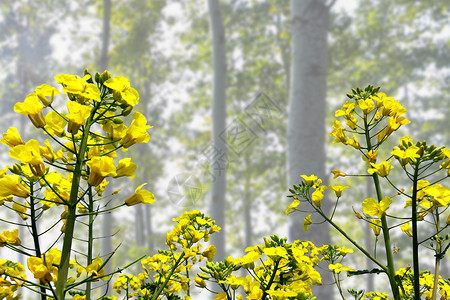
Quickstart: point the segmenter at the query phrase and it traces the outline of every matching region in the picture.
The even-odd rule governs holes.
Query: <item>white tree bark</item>
[[[324,144],[325,134],[326,89],[327,85],[327,44],[329,9],[324,0],[291,0],[291,19],[292,45],[291,78],[289,100],[289,114],[287,135],[288,139],[288,185],[298,184],[301,180],[300,175],[309,175],[314,174],[326,181],[325,168],[325,161],[326,157]],[[290,220],[289,235],[290,240],[310,240],[317,246],[330,243],[329,225],[311,225],[309,233],[302,231],[303,219],[307,214],[293,213]],[[322,286],[317,289],[313,289],[314,295],[319,299],[333,299],[333,291],[332,286]],[[323,273],[322,277],[323,283],[332,283],[330,273]],[[324,202],[321,207],[327,207]]]
[[[226,182],[227,153],[225,125],[226,119],[226,77],[227,73],[226,66],[225,37],[225,33],[218,0],[208,0],[209,13],[213,47],[213,101],[212,114],[213,124],[212,143],[213,154],[211,158],[212,184],[212,198],[210,212],[211,218],[216,221],[216,224],[222,228],[221,232],[212,235],[211,241],[217,248],[216,260],[223,260],[225,257],[225,204]]]

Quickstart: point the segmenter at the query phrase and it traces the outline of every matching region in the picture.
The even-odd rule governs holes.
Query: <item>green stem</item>
[[[387,273],[388,271],[387,267],[380,262],[373,256],[355,241],[344,231],[335,223],[319,210],[316,210],[324,219],[340,233],[351,243],[367,257],[377,265],[384,271]]]
[[[76,157],[77,159],[72,181],[71,190],[68,207],[68,211],[65,228],[62,252],[61,261],[58,273],[58,279],[55,292],[57,300],[64,300],[65,290],[67,282],[69,263],[72,247],[72,242],[74,233],[76,216],[76,205],[78,201],[78,195],[80,184],[82,168],[84,164],[84,159],[87,148],[87,142],[91,123],[92,113],[84,129],[79,150]]]
[[[335,280],[336,284],[338,288],[338,290],[340,294],[342,299],[344,300],[346,299],[343,293],[341,288],[339,279],[337,274],[335,274],[337,273],[333,271],[333,276]]]
[[[387,264],[387,273],[392,292],[395,300],[401,300],[398,286],[395,280],[395,266],[393,260],[393,255],[391,245],[389,229],[385,215],[381,217],[382,228],[386,254]],[[372,175],[376,190],[377,199],[380,203],[383,198],[380,185],[378,174],[374,173]],[[366,116],[364,116],[364,124],[367,149],[370,152],[373,148],[371,142]]]
[[[39,238],[39,234],[37,228],[36,212],[35,207],[35,198],[33,194],[34,194],[34,187],[33,182],[30,182],[30,211],[31,227],[34,244],[36,255],[36,257],[41,257],[42,254],[40,248]]]
[[[418,249],[419,245],[418,238],[417,213],[417,191],[418,193],[417,185],[418,177],[419,161],[418,159],[414,167],[413,185],[412,202],[412,212],[411,216],[412,226],[412,235],[413,240],[412,244],[413,250],[413,260],[414,282],[414,299],[420,300],[420,294],[419,271],[419,253]]]
[[[165,278],[164,282],[158,288],[155,292],[152,297],[152,300],[154,300],[158,299],[159,296],[163,290],[167,285],[175,270],[176,269],[177,269],[181,262],[184,257],[185,253],[183,252],[175,263],[171,269],[169,273]]]
[[[435,270],[434,278],[434,282],[431,300],[436,300],[437,296],[438,285],[440,268],[441,252],[442,241],[439,235],[436,241]],[[436,208],[436,226],[438,232],[440,228],[440,224],[439,213]]]
[[[93,232],[94,214],[90,213],[88,219],[89,217],[88,226],[88,242],[87,265],[91,265],[93,258]],[[88,210],[89,212],[93,212],[93,197],[92,188],[90,185],[88,188],[88,198],[89,196]],[[90,299],[91,293],[91,281],[86,282],[86,289],[85,291],[86,299]]]
[[[265,286],[263,295],[262,295],[261,299],[265,299],[267,296],[267,290],[270,290],[270,288],[275,278],[279,263],[280,263],[281,259],[277,260],[274,266],[273,271],[271,275],[271,277],[267,285]]]
[[[39,233],[37,227],[36,211],[35,206],[34,187],[34,186],[33,182],[30,182],[30,211],[31,227],[34,244],[35,249],[36,257],[41,257],[42,253],[41,252],[39,238]],[[46,299],[46,288],[43,286],[38,287],[40,288],[41,299],[44,300]]]

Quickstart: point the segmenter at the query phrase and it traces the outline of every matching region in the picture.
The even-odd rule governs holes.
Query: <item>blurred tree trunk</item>
[[[102,72],[108,68],[109,58],[108,52],[109,48],[110,40],[110,26],[111,4],[111,0],[103,0],[103,23],[102,42],[101,55],[99,65],[99,72]],[[113,217],[112,212],[105,214],[103,219],[102,226],[102,235],[103,237],[101,247],[101,251],[104,255],[109,256],[112,251],[112,229],[114,221]],[[105,268],[105,274],[108,274],[112,272],[111,264],[106,264],[104,268]],[[106,284],[105,288],[105,292],[107,296],[111,296],[111,289],[107,286],[110,284]],[[110,195],[110,187],[106,186],[105,195]]]
[[[216,224],[222,228],[221,232],[212,235],[211,241],[217,248],[216,260],[223,260],[225,257],[225,204],[227,159],[226,136],[225,121],[226,123],[226,64],[225,33],[219,4],[219,0],[208,0],[211,34],[212,34],[213,62],[213,97],[212,116],[213,121],[212,144],[211,170],[212,174],[212,198],[210,210],[211,218],[216,221]]]
[[[108,51],[109,53],[110,35],[110,27],[111,5],[111,0],[103,0],[103,22],[102,43],[101,54],[99,66],[99,70],[98,70],[100,73],[107,69],[108,67],[109,58]]]
[[[303,1],[291,0],[291,23],[292,46],[291,73],[289,115],[287,135],[288,141],[288,182],[290,186],[297,184],[301,181],[299,176],[303,174],[308,175],[314,174],[326,182],[325,167],[326,158],[324,145],[327,78],[327,63],[328,57],[327,44],[329,9],[324,0],[307,0]],[[302,232],[303,219],[306,215],[298,213],[291,214],[289,233],[290,241],[299,240],[310,240],[317,246],[330,243],[330,234],[328,224],[312,225],[309,232]],[[333,299],[333,286],[325,285],[313,290],[315,296],[320,300]],[[324,272],[321,277],[324,284],[332,283],[332,279],[329,272]],[[328,204],[323,202],[322,206],[326,213]]]

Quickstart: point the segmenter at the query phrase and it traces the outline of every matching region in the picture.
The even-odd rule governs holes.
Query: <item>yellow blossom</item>
[[[40,280],[40,282],[45,284],[52,280],[53,278],[50,272],[45,264],[43,259],[39,257],[32,257],[34,256],[27,258],[27,264],[28,268],[33,274],[36,279]]]
[[[389,117],[387,126],[381,131],[380,132],[377,136],[378,143],[382,142],[383,141],[389,137],[394,131],[398,130],[400,126],[410,123],[411,122],[405,118],[407,117]]]
[[[338,177],[346,177],[347,175],[346,173],[339,170],[333,170],[331,171],[334,176],[333,178],[336,179]]]
[[[370,167],[371,165],[371,163],[376,163],[378,153],[379,152],[375,150],[371,150],[362,155],[362,159],[367,162],[367,166]]]
[[[91,264],[87,266],[85,270],[86,270],[88,276],[92,276],[92,278],[98,278],[104,276],[105,269],[104,266],[103,261],[98,255]]]
[[[405,233],[410,237],[412,237],[412,234],[410,224],[409,222],[406,223],[400,226],[401,230]]]
[[[215,246],[214,245],[210,245],[203,251],[202,256],[206,257],[208,261],[212,261],[214,259],[214,255],[215,257],[217,251]]]
[[[127,104],[131,106],[135,106],[139,101],[139,94],[134,88],[130,87],[130,82],[125,78],[121,76],[116,76],[113,78],[111,78],[106,81],[105,81],[104,85],[119,93],[120,97],[120,100],[122,100]]]
[[[91,106],[83,105],[77,102],[73,101],[69,101],[68,103],[67,101],[67,107],[69,112],[70,113],[65,116],[69,120],[67,130],[69,133],[76,134],[81,126],[86,124],[86,120],[89,116],[92,108]]]
[[[93,186],[97,186],[101,184],[105,177],[109,176],[113,177],[117,175],[115,165],[114,167],[114,162],[113,158],[106,156],[98,156],[94,157],[86,163],[90,167],[90,172],[89,176],[88,183]]]
[[[434,206],[439,207],[447,207],[450,202],[450,189],[447,187],[443,186],[439,184],[434,184],[436,185],[426,187],[423,189],[426,194],[432,197],[432,201]]]
[[[404,166],[410,162],[414,163],[416,162],[416,158],[420,158],[420,156],[418,153],[420,149],[420,148],[414,145],[404,150],[402,150],[398,147],[394,147],[393,151],[390,153],[393,155],[399,160],[402,166]]]
[[[141,189],[146,183],[137,187],[134,194],[125,200],[125,204],[128,206],[132,206],[140,203],[149,204],[154,203],[155,199],[154,195],[150,192],[146,190]]]
[[[300,203],[301,202],[297,199],[295,200],[287,207],[285,211],[286,215],[288,215],[293,212],[297,210],[297,207]]]
[[[312,224],[311,215],[312,214],[308,215],[304,218],[303,229],[303,231],[308,231],[309,229],[309,225],[311,225]]]
[[[215,294],[214,300],[227,300],[228,298],[227,294],[224,290],[223,292],[221,292],[216,295]]]
[[[333,124],[333,130],[329,135],[336,138],[333,141],[333,143],[343,143],[345,146],[347,143],[347,138],[345,135],[344,129],[339,121],[335,120]]]
[[[14,111],[21,114],[28,116],[31,121],[35,127],[39,128],[43,128],[46,124],[42,112],[43,106],[40,102],[38,96],[34,93],[28,95],[25,99],[23,103],[19,102],[14,105]]]
[[[392,202],[391,198],[387,196],[386,195],[379,203],[376,199],[372,198],[368,198],[363,201],[362,205],[364,213],[371,216],[376,216],[381,219],[381,217],[385,215],[387,210]]]
[[[206,284],[203,278],[198,277],[194,277],[194,280],[197,286],[201,288],[205,288],[206,286]]]
[[[43,84],[37,87],[36,86],[35,92],[38,97],[44,106],[46,107],[52,104],[54,96],[60,94],[60,93],[57,89],[46,84]],[[50,100],[47,99],[47,97],[50,97]]]
[[[347,271],[345,272],[352,271],[356,271],[352,268],[350,268],[346,266],[342,266],[342,264],[338,263],[336,264],[329,264],[329,269],[338,274],[342,271]]]
[[[6,230],[2,232],[4,233],[0,233],[0,247],[2,247],[8,244],[16,246],[20,246],[21,245],[21,241],[19,237],[19,230],[17,229],[15,229],[11,231]]]
[[[39,144],[37,140],[32,139],[25,144],[18,145],[14,147],[9,150],[9,156],[22,162],[22,163],[26,163],[30,164],[30,168],[34,175],[41,177],[46,173],[46,169],[41,154],[41,150]]]
[[[312,193],[311,198],[313,202],[316,206],[320,208],[321,206],[321,201],[323,198],[324,197],[323,192],[327,187],[328,186],[318,186],[315,191]]]
[[[265,254],[273,259],[283,258],[288,259],[289,259],[287,251],[284,247],[279,246],[277,247],[270,247],[266,248],[263,250],[264,254]]]
[[[371,220],[369,223],[369,227],[373,230],[375,235],[378,236],[380,234],[381,230],[381,220]]]
[[[309,176],[303,175],[300,176],[305,180],[305,184],[308,186],[312,186],[318,178],[318,177],[313,174]]]
[[[347,145],[351,146],[356,149],[360,149],[361,147],[359,142],[355,135],[353,133],[353,139],[348,138],[346,142]]]
[[[138,112],[133,113],[133,120],[130,126],[121,140],[120,144],[126,149],[136,143],[146,143],[149,141],[150,137],[147,130],[153,126],[147,125],[147,121],[145,116]]]
[[[373,168],[368,169],[368,173],[373,174],[375,173],[382,177],[384,177],[388,176],[390,171],[393,167],[394,166],[390,165],[390,161],[384,161],[378,164],[371,163],[371,165]]]
[[[0,197],[7,197],[12,195],[23,198],[27,198],[30,192],[30,191],[27,185],[22,183],[22,178],[18,175],[4,175],[0,180]]]
[[[120,160],[118,165],[116,169],[116,173],[118,173],[113,177],[115,178],[119,177],[126,176],[133,179],[135,176],[135,171],[137,167],[137,165],[132,162],[131,159],[132,158],[127,158]]]
[[[361,99],[357,102],[359,107],[363,112],[366,116],[367,115],[375,108],[375,104],[373,100],[370,98],[366,99]]]
[[[3,133],[3,137],[0,141],[2,143],[12,148],[13,147],[23,144],[25,144],[25,143],[21,138],[19,133],[15,127],[10,127],[7,131],[6,133]]]
[[[335,192],[337,198],[341,197],[342,193],[343,190],[347,188],[349,188],[349,186],[333,185],[329,185],[328,188],[329,188]]]
[[[59,114],[55,111],[51,111],[46,114],[45,118],[46,124],[44,128],[50,135],[61,137],[64,135],[64,128],[67,124],[67,120],[64,118],[65,114]]]

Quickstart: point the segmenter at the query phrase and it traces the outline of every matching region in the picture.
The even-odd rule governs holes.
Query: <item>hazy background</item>
[[[448,120],[449,102],[450,33],[448,1],[371,0],[303,1],[298,11],[300,27],[291,27],[292,8],[289,1],[219,1],[221,15],[224,32],[224,51],[227,71],[214,75],[212,39],[207,1],[79,0],[3,0],[0,4],[0,128],[3,133],[12,125],[17,127],[25,140],[38,133],[25,118],[12,112],[14,103],[21,101],[39,85],[45,83],[58,87],[52,76],[63,73],[83,75],[85,67],[93,73],[107,69],[113,74],[127,77],[140,94],[140,103],[135,109],[143,112],[152,126],[150,143],[127,152],[139,166],[135,180],[122,181],[123,195],[129,194],[143,181],[155,195],[158,202],[149,206],[139,206],[109,215],[98,228],[98,236],[114,234],[112,240],[99,240],[97,252],[103,255],[123,241],[113,263],[129,261],[141,254],[151,254],[164,247],[165,233],[173,224],[172,219],[187,209],[199,209],[217,217],[224,230],[221,255],[241,255],[247,246],[262,242],[262,235],[278,234],[308,239],[301,231],[301,226],[284,215],[289,185],[301,181],[292,174],[311,174],[318,165],[327,177],[332,169],[366,172],[357,152],[331,145],[330,131],[334,112],[345,100],[345,95],[351,88],[370,84],[382,86],[382,91],[401,101],[408,110],[407,116],[413,122],[402,131],[416,140],[425,139],[437,145],[450,144]],[[357,208],[369,192],[364,179],[345,180],[354,190],[346,196],[338,210],[343,226],[363,242],[365,226],[359,226],[350,209],[353,204]],[[213,116],[213,105],[217,95],[213,91],[213,80],[227,80],[223,93],[226,105]],[[409,259],[408,240],[396,232],[395,246],[400,248],[399,256]],[[306,133],[303,138],[287,134],[289,121],[315,120],[314,126],[308,128],[291,123],[291,132]],[[228,154],[222,157],[217,151],[215,137],[228,141]],[[310,145],[325,149],[324,157],[307,155],[322,151],[314,148],[302,152],[300,161],[295,150]],[[312,234],[327,239],[327,229],[311,226]],[[216,116],[222,119],[226,130],[212,131]],[[293,52],[292,36],[299,33],[300,48]],[[299,82],[291,67],[305,66]],[[373,282],[366,277],[358,288],[373,288]],[[3,146],[1,153],[4,164],[12,162],[7,158],[7,147]],[[223,203],[210,205],[218,190]],[[447,258],[443,265],[443,275],[449,276],[449,263]],[[343,243],[335,232],[331,232],[332,242]],[[309,101],[319,109],[300,108]],[[222,190],[214,187],[220,181],[227,183]],[[347,263],[364,265],[362,258]],[[372,240],[367,238],[366,245],[373,247]],[[259,105],[270,108],[266,112]]]

